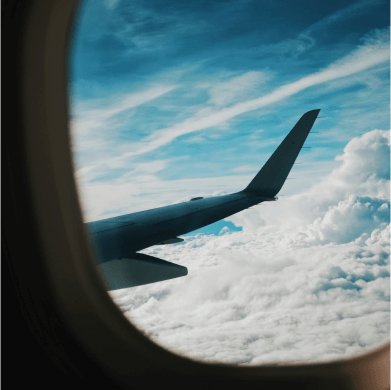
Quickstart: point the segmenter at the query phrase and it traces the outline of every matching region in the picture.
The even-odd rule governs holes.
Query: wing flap
[[[125,288],[138,286],[184,276],[188,274],[187,268],[149,255],[141,254],[137,254],[132,258],[124,258],[120,260],[112,260],[98,265],[98,269],[102,272],[109,290],[115,290]]]

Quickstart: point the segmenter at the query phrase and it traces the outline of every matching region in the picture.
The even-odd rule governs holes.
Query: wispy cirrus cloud
[[[247,165],[243,166],[240,166],[236,168],[233,169],[234,172],[251,172],[259,170],[259,167]]]
[[[295,82],[284,85],[276,89],[272,92],[258,98],[238,103],[232,106],[215,111],[209,109],[200,112],[182,122],[168,128],[162,129],[152,135],[145,138],[143,143],[136,143],[131,146],[132,151],[125,153],[120,156],[114,158],[111,163],[115,164],[115,161],[150,152],[171,142],[178,137],[182,135],[212,127],[229,120],[244,113],[258,109],[277,102],[290,96],[294,95],[307,88],[361,72],[367,69],[389,60],[389,29],[378,31],[365,39],[363,44],[344,57],[338,60],[316,73],[306,76]]]
[[[325,29],[331,25],[331,24],[340,22],[347,19],[356,17],[370,11],[370,9],[376,7],[384,2],[381,0],[365,0],[353,4],[339,10],[329,15],[305,29],[303,32],[305,34],[311,34],[319,30]]]
[[[327,30],[334,24],[345,22],[350,19],[363,15],[365,13],[369,12],[377,6],[383,3],[381,0],[371,1],[365,0],[348,6],[330,14],[306,28],[298,34],[296,38],[286,39],[272,45],[261,45],[261,48],[266,52],[276,53],[283,58],[290,57],[297,58],[302,54],[315,47],[317,43],[317,33]]]
[[[241,100],[248,95],[249,91],[259,90],[259,86],[272,78],[271,72],[250,71],[241,75],[232,77],[227,81],[219,82],[211,85],[208,92],[209,92],[210,100],[206,103],[222,107],[227,106],[239,100]]]
[[[119,95],[110,99],[96,99],[96,101],[87,100],[89,102],[73,104],[71,100],[73,118],[71,121],[71,134],[74,140],[73,147],[77,150],[82,150],[95,149],[98,143],[102,146],[107,145],[108,129],[113,130],[110,124],[114,121],[116,116],[122,113],[137,107],[155,99],[177,88],[177,85],[155,85],[141,91]],[[113,102],[107,107],[107,101]],[[96,106],[96,108],[91,108],[91,106]]]

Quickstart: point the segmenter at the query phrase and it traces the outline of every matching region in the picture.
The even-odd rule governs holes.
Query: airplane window
[[[390,333],[390,227],[389,9],[387,4],[379,2],[289,2],[281,1],[265,2],[237,0],[218,2],[86,0],[80,10],[71,59],[71,125],[75,170],[85,222],[96,252],[97,266],[105,277],[110,296],[131,322],[157,343],[177,353],[199,360],[249,365],[293,361],[321,361],[353,355],[383,343]]]

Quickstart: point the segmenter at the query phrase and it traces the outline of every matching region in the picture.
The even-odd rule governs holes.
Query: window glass
[[[235,193],[245,188],[303,114],[316,108],[321,110],[302,151],[275,202],[265,202],[200,229],[180,235],[183,241],[148,247],[138,252],[187,267],[188,276],[108,292],[129,320],[162,346],[192,358],[245,365],[300,360],[322,360],[347,356],[383,342],[390,332],[389,277],[390,160],[389,63],[389,4],[377,1],[246,1],[115,1],[87,0],[79,9],[70,61],[71,125],[75,173],[86,223],[189,201],[194,208],[209,198]]]

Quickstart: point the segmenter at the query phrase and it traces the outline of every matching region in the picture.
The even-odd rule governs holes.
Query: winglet
[[[244,192],[252,195],[264,197],[274,197],[281,189],[312,127],[321,109],[317,109],[308,112],[303,115],[262,168],[250,183],[243,191]]]

